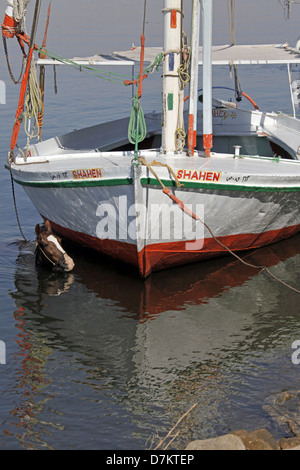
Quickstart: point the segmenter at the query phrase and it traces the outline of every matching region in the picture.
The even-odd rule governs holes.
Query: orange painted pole
[[[140,99],[142,95],[142,89],[143,77],[144,59],[145,38],[144,34],[143,33],[140,38],[141,42],[141,46],[140,63],[140,72],[139,79],[138,94],[138,98]]]
[[[213,135],[211,134],[204,134],[203,137],[203,145],[205,152],[205,157],[210,157],[210,152],[213,147]]]
[[[194,140],[193,136],[194,122],[194,116],[193,114],[189,114],[188,131],[188,154],[191,156],[195,155],[194,154]]]
[[[27,64],[26,69],[23,76],[20,93],[17,111],[15,117],[14,126],[11,140],[10,151],[10,157],[14,158],[14,150],[16,146],[17,141],[20,127],[21,120],[21,115],[24,110],[24,103],[27,87],[29,76],[33,51],[32,47],[28,55],[27,60]]]

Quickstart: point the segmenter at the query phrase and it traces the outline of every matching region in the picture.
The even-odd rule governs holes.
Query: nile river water
[[[274,421],[264,408],[266,399],[286,389],[299,389],[300,366],[292,362],[293,342],[300,339],[300,322],[299,296],[264,273],[258,273],[228,257],[154,274],[144,282],[130,271],[73,246],[67,248],[77,264],[71,274],[57,274],[36,268],[34,261],[35,238],[34,227],[41,219],[20,187],[16,187],[16,199],[21,225],[27,241],[20,234],[15,216],[9,173],[4,169],[20,87],[13,86],[9,78],[2,49],[0,59],[0,79],[6,83],[6,105],[0,105],[0,144],[2,163],[0,167],[1,198],[0,261],[0,345],[5,345],[5,363],[0,364],[0,449],[152,449],[193,404],[199,404],[181,424],[171,448],[182,449],[190,440],[212,437],[239,429],[267,428],[277,438],[289,435],[288,429]],[[86,1],[84,15],[80,10],[80,1],[66,0],[63,6],[54,3],[48,42],[49,49],[67,57],[88,55],[131,47],[132,42],[138,43],[141,31],[142,13],[141,2],[105,1]],[[132,91],[73,70],[57,67],[58,94],[54,94],[52,66],[46,74],[46,112],[43,138],[130,114]],[[261,108],[291,112],[286,68],[271,67],[246,67],[239,70],[243,90],[254,98]],[[249,23],[256,7],[257,29],[253,42],[281,42],[297,40],[300,9],[294,4],[294,16],[288,23],[278,2],[254,0],[251,9]],[[274,274],[296,288],[300,287],[300,235],[249,255],[248,260],[269,266]],[[155,45],[161,44],[161,1],[153,0],[146,25],[146,40]],[[160,110],[160,73],[144,82],[143,111]],[[223,2],[215,1],[216,43],[228,41],[228,22]],[[215,86],[233,86],[228,69],[217,68],[214,77]],[[251,34],[245,32],[246,18],[242,17],[237,27],[241,44],[251,42]],[[20,55],[16,47],[9,43],[10,57],[16,76],[20,66]],[[250,3],[244,0],[239,5],[241,15]],[[26,142],[22,131],[19,146]],[[117,19],[113,14],[116,7],[120,10]],[[284,28],[277,28],[280,19]],[[157,7],[158,20],[153,13]],[[45,3],[42,18],[44,24]]]

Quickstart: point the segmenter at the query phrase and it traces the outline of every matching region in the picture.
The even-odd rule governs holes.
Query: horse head
[[[36,225],[35,229],[36,235],[36,260],[37,264],[52,264],[52,269],[55,271],[62,271],[66,272],[71,271],[74,267],[74,263],[72,259],[63,249],[61,245],[61,240],[58,236],[53,234],[52,229],[50,222],[46,219],[45,227],[40,227],[40,225]]]

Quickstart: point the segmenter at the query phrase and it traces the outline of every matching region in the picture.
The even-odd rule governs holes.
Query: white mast
[[[172,153],[176,151],[176,131],[178,127],[179,109],[180,96],[183,92],[180,87],[180,82],[178,74],[178,69],[181,63],[181,46],[182,42],[181,25],[181,0],[164,0],[164,57],[163,80],[163,108],[162,112],[163,116],[162,133],[162,145],[164,153]]]
[[[189,94],[190,98],[189,103],[189,115],[188,138],[188,151],[190,156],[194,155],[194,149],[196,145],[197,121],[197,113],[198,91],[198,78],[199,56],[199,49],[200,9],[200,5],[199,0],[193,0],[192,20],[191,43],[191,65],[190,76],[190,90]]]
[[[203,145],[206,157],[210,157],[210,151],[213,146],[212,123],[212,32],[213,0],[201,0],[202,8],[202,16],[201,21],[203,42]]]

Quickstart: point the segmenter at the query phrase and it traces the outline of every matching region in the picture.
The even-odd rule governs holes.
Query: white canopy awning
[[[280,45],[276,44],[269,44],[265,45],[236,45],[232,46],[228,45],[217,46],[213,46],[212,51],[212,65],[238,65],[293,64],[300,63],[300,51],[291,47],[287,44]],[[133,65],[140,61],[140,46],[127,51],[119,51],[115,52],[111,55],[105,55],[97,54],[93,56],[84,58],[76,57],[70,60],[79,65],[100,65],[104,66],[119,65]],[[145,62],[152,63],[155,59],[162,51],[162,47],[145,47]],[[39,59],[37,62],[38,65],[55,65],[65,63],[53,59]],[[202,46],[199,49],[199,65],[202,65]]]
[[[236,45],[232,46],[228,45],[214,46],[212,48],[212,65],[229,65],[234,64],[238,65],[265,64],[273,64],[300,63],[300,51],[289,47],[288,44],[281,45],[275,44],[270,44],[266,45]],[[115,52],[114,55],[119,58],[131,60],[137,62],[139,61],[140,47],[136,47],[134,50],[119,52]],[[155,57],[163,50],[157,46],[152,48],[145,48],[145,61],[150,63],[154,61]],[[202,65],[202,46],[199,49],[199,65]]]

